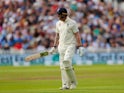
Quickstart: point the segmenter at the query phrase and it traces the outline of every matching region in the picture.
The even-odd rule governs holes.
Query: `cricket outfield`
[[[0,68],[0,93],[124,93],[124,65],[102,65],[84,66],[76,66],[75,64],[75,70],[78,82],[78,85],[76,89],[74,90],[59,90],[59,88],[61,85],[61,80],[59,66],[34,66],[24,67],[2,66]]]

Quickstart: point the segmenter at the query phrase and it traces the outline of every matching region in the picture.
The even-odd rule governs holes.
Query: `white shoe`
[[[70,85],[70,89],[75,89],[76,88],[76,84],[71,83],[73,84]]]

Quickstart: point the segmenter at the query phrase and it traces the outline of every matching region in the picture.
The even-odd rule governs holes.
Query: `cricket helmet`
[[[67,12],[66,8],[58,8],[57,10],[57,14],[60,15],[67,15]]]

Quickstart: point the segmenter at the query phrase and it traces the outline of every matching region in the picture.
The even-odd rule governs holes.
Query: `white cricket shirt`
[[[56,24],[56,32],[59,33],[59,45],[65,45],[76,44],[76,39],[74,33],[78,32],[79,31],[76,21],[73,20],[68,17],[67,17],[65,21],[65,22],[59,20]]]

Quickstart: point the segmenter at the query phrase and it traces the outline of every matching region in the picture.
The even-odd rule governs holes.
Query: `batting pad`
[[[72,84],[78,85],[77,84],[77,82],[74,70],[72,69],[67,69],[66,72],[71,83]]]
[[[63,61],[63,65],[69,80],[68,82],[70,82],[70,85],[72,83],[76,85],[77,85],[77,82],[74,70],[73,71],[71,62],[67,61]]]
[[[67,75],[66,70],[62,69],[61,68],[61,73],[62,83],[62,87],[69,87],[70,83],[70,81]]]

